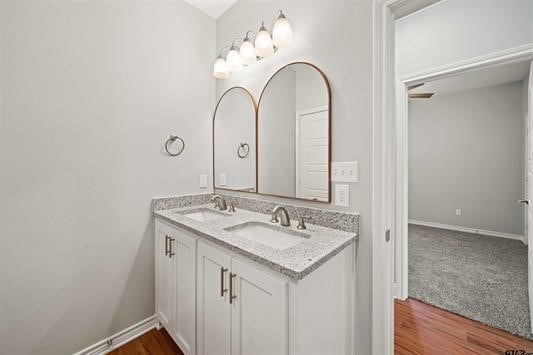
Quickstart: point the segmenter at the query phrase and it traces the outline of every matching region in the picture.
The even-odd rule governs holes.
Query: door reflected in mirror
[[[260,97],[258,109],[258,193],[326,202],[330,201],[330,89],[326,78],[322,72],[314,66],[306,63],[293,63],[282,68],[269,80]]]
[[[213,138],[214,182],[215,188],[219,188],[242,191],[256,192],[256,105],[254,99],[246,89],[239,87],[233,87],[222,95],[216,107],[213,122]]]

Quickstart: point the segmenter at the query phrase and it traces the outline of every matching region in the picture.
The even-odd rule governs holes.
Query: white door
[[[527,157],[528,155],[527,164],[527,199],[531,199],[533,195],[533,134],[531,134],[531,129],[533,126],[533,62],[531,62],[529,69],[528,103],[528,139],[527,150],[528,148]],[[528,260],[528,273],[529,295],[529,313],[531,324],[531,329],[533,329],[533,219],[533,201],[529,201],[527,205],[527,220]]]
[[[231,324],[232,340],[231,355],[279,355],[288,354],[288,287],[287,282],[274,278],[243,263],[233,259],[232,263],[231,286],[232,306]]]
[[[157,317],[165,329],[172,333],[174,329],[173,329],[172,325],[174,321],[173,312],[174,307],[173,306],[174,273],[173,260],[169,254],[169,244],[171,236],[169,232],[168,227],[160,223],[156,223],[156,297]]]
[[[175,308],[174,337],[180,348],[184,354],[195,354],[195,344],[196,314],[195,316],[196,304],[196,240],[179,231],[175,231],[174,236],[175,240],[172,245],[173,258],[175,258]]]
[[[324,107],[298,112],[296,116],[297,137],[296,152],[296,197],[321,201],[327,201],[329,194],[329,178],[328,173],[329,151],[329,130],[328,107]]]
[[[198,354],[203,355],[227,355],[231,353],[231,311],[228,294],[229,271],[231,260],[228,255],[208,246],[204,243],[198,242],[197,265],[198,275],[197,286],[198,299],[197,306],[197,320]]]

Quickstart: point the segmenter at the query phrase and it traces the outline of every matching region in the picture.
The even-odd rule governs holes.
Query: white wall
[[[524,121],[522,101],[522,81],[445,95],[436,95],[426,100],[411,100],[409,104],[409,219],[460,226],[519,235],[523,235],[523,207],[516,201],[521,198],[524,178]],[[456,216],[455,209],[462,209],[462,216]]]
[[[150,209],[151,197],[205,191],[198,188],[198,174],[211,175],[211,117],[214,104],[214,82],[210,71],[215,52],[215,21],[180,1],[140,2],[96,1],[86,2],[42,1],[1,1],[0,6],[1,58],[1,156],[2,246],[0,258],[1,354],[65,354],[72,353],[154,314],[153,224]],[[182,156],[171,158],[163,153],[163,143],[171,133],[181,135],[187,144]]]
[[[445,0],[433,6],[399,20],[396,26],[396,35],[397,75],[402,76],[476,57],[511,48],[533,43],[533,0]]]
[[[255,146],[256,122],[256,112],[252,97],[243,89],[237,88],[229,91],[219,102],[214,122],[214,129],[215,147],[214,152],[215,158],[215,186],[226,188],[241,190],[246,188],[255,190],[256,184],[256,150]],[[248,155],[244,158],[240,158],[237,153],[240,143],[247,143],[249,147]],[[221,187],[220,180],[220,174],[226,174],[226,185]]]
[[[265,59],[255,65],[245,69],[242,73],[233,74],[229,80],[217,80],[217,93],[219,97],[228,87],[239,85],[246,87],[257,97],[272,74],[282,66],[294,61],[306,61],[311,62],[321,68],[330,81],[332,92],[332,153],[334,161],[358,160],[360,183],[351,185],[350,196],[350,211],[358,211],[361,215],[361,234],[358,244],[357,267],[357,330],[356,349],[358,354],[371,354],[371,253],[372,239],[371,232],[371,189],[372,65],[372,9],[370,0],[358,1],[336,1],[332,2],[320,1],[264,1],[240,0],[217,21],[217,49],[221,48],[250,29],[256,30],[260,25],[260,21],[264,20],[269,27],[276,10],[281,8],[293,25],[294,33],[294,46],[279,50],[276,55]],[[343,209],[332,205],[297,202],[303,204],[338,209]]]

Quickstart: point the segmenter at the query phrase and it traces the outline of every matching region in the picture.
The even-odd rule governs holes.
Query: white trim
[[[459,61],[454,63],[433,68],[419,72],[400,77],[399,80],[407,85],[411,85],[426,81],[432,81],[479,69],[517,62],[526,61],[533,59],[533,44],[527,44],[519,46],[468,59]]]
[[[407,4],[407,0],[373,0],[373,57],[372,154],[372,305],[371,312],[372,316],[371,349],[373,355],[392,355],[394,350],[393,342],[394,334],[393,259],[393,253],[392,242],[385,239],[387,229],[395,230],[391,227],[393,207],[392,181],[394,181],[392,163],[392,145],[387,143],[396,136],[392,131],[394,124],[394,97],[395,93],[394,56],[394,17],[392,11],[393,6]],[[390,236],[394,240],[394,233]]]
[[[524,241],[524,236],[520,235],[507,233],[492,231],[461,226],[451,225],[439,223],[431,222],[416,220],[409,219],[407,223],[411,224],[437,228],[470,233],[495,237],[509,239]]]
[[[123,330],[88,347],[74,354],[75,355],[101,355],[106,354],[111,351],[153,329],[159,327],[159,323],[155,316],[151,316]]]

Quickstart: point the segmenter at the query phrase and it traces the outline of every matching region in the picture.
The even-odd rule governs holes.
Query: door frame
[[[295,147],[295,154],[296,170],[295,174],[296,184],[296,189],[295,189],[297,199],[300,195],[300,188],[299,179],[300,175],[299,170],[299,164],[298,166],[300,155],[299,143],[300,123],[300,117],[304,115],[309,114],[326,111],[328,111],[328,106],[321,106],[312,108],[298,111],[296,111],[295,120],[295,137],[297,137]]]
[[[533,45],[525,45],[417,73],[397,79],[394,71],[395,57],[394,49],[395,13],[414,5],[417,0],[373,0],[373,56],[372,159],[372,286],[372,354],[392,354],[394,334],[394,296],[396,290],[400,298],[407,297],[407,159],[407,87],[421,82],[435,80],[486,67],[533,59]],[[394,290],[394,267],[400,269],[399,285],[401,289]],[[399,245],[399,260],[395,260],[393,244]],[[387,241],[387,230],[390,237]],[[387,243],[392,239],[393,243]]]

